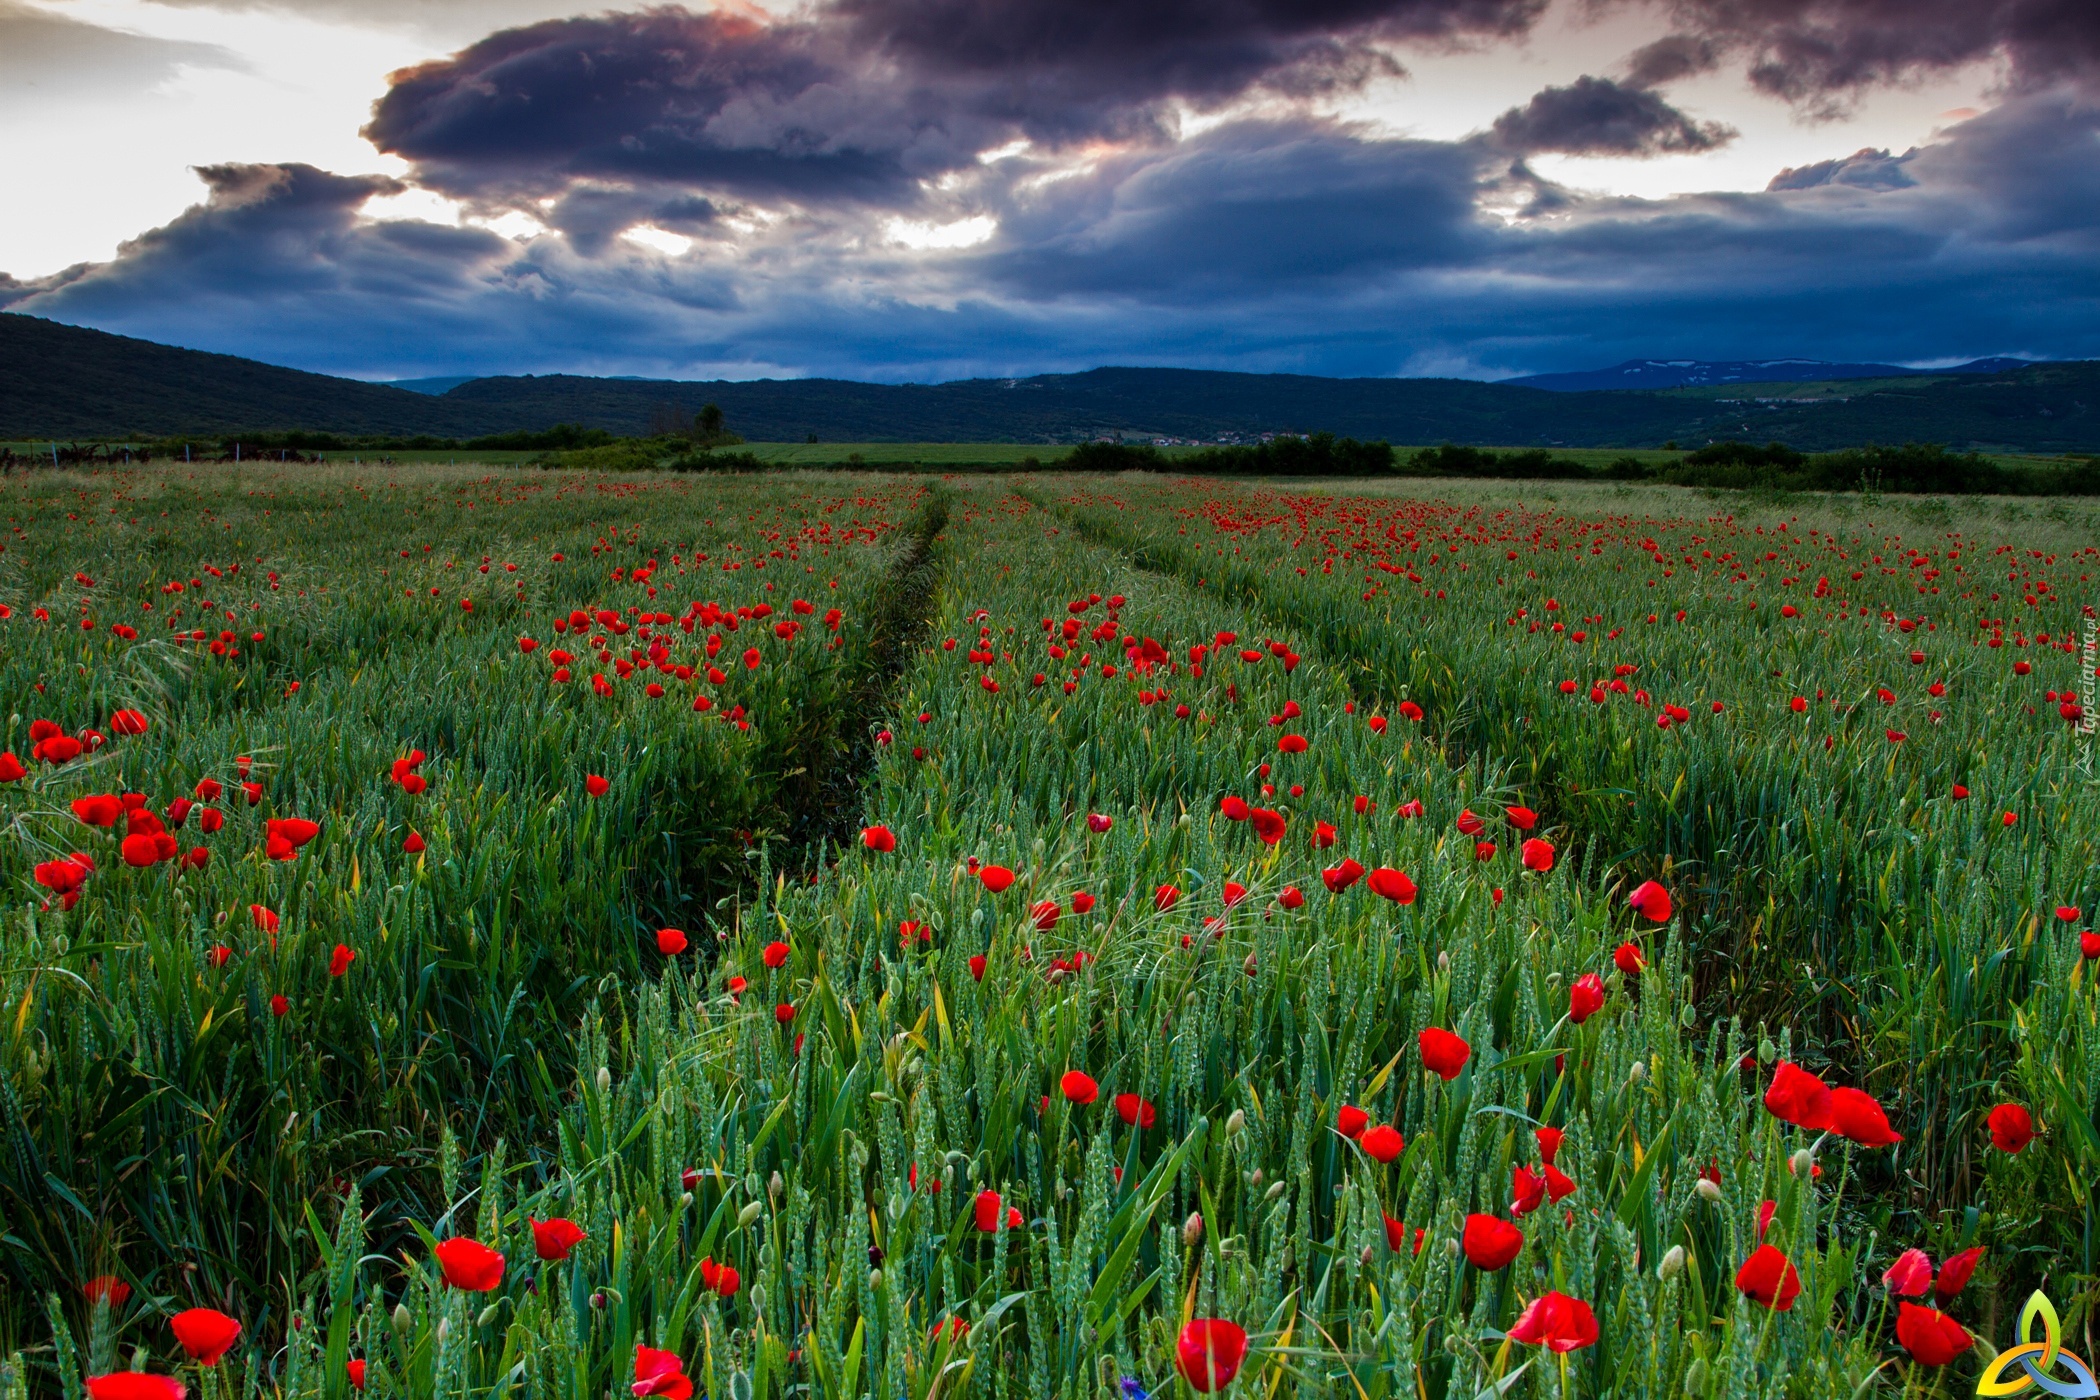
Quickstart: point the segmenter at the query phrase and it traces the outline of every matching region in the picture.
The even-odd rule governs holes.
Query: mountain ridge
[[[685,381],[558,375],[473,377],[440,392],[349,380],[0,312],[0,440],[233,435],[290,428],[347,435],[469,437],[575,423],[623,434],[644,434],[664,407],[690,412],[715,401],[732,429],[752,441],[986,441],[1068,443],[1098,436],[1200,440],[1315,431],[1408,444],[1618,448],[1742,438],[1783,441],[1806,451],[1877,442],[1932,441],[1959,448],[2059,452],[2100,449],[2100,362],[2043,362],[1997,373],[1913,375],[1848,398],[1703,399],[1640,391],[1563,391],[1458,379],[1353,378],[1111,366],[1075,373],[898,385],[832,379]]]
[[[1803,358],[1739,361],[1635,359],[1602,369],[1531,374],[1493,382],[1563,392],[1645,390],[1698,386],[1824,382],[1853,379],[1873,379],[2001,373],[2042,362],[2000,356],[1981,359],[1933,370],[1877,363],[1832,362]]]

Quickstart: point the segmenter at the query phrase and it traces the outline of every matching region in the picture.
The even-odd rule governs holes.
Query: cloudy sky
[[[561,0],[0,0],[0,306],[78,324],[358,377],[563,371],[696,377],[825,374],[897,382],[1147,363],[1351,375],[1500,375],[1606,365],[1631,357],[1871,359],[1923,364],[1985,356],[2100,357],[2100,0],[834,0],[583,10]]]

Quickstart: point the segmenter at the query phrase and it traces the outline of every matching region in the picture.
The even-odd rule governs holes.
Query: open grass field
[[[2100,561],[2091,507],[2035,501],[1758,500],[1662,487],[789,472],[724,477],[335,464],[20,475],[0,483],[0,823],[0,1397],[81,1395],[82,1378],[136,1370],[210,1396],[1119,1397],[1969,1396],[2039,1286],[2087,1358],[2100,1286],[2100,936],[2091,635]]]

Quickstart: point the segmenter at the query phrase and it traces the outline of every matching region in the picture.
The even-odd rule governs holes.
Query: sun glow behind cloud
[[[975,246],[991,240],[997,230],[997,221],[987,214],[941,224],[915,220],[891,219],[884,226],[886,236],[891,243],[918,250],[953,250]]]

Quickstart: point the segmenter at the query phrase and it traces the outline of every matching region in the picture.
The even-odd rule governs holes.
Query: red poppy
[[[1106,814],[1098,813],[1090,813],[1086,820],[1089,830],[1096,834],[1103,834],[1109,831],[1113,826],[1113,818]]]
[[[987,891],[995,895],[1002,893],[1012,886],[1015,879],[1015,872],[1009,868],[999,865],[985,865],[977,871],[978,877]]]
[[[1450,1031],[1437,1027],[1427,1027],[1419,1033],[1418,1044],[1424,1066],[1447,1082],[1457,1077],[1470,1057],[1470,1044]]]
[[[1061,915],[1061,908],[1055,900],[1045,900],[1039,901],[1030,908],[1034,924],[1038,931],[1046,932],[1053,931]]]
[[[1541,1174],[1550,1200],[1557,1203],[1578,1189],[1578,1184],[1551,1163],[1543,1165]]]
[[[1302,891],[1296,886],[1286,886],[1279,894],[1277,898],[1279,905],[1288,910],[1294,910],[1303,906],[1305,902],[1305,897]]]
[[[610,784],[608,779],[596,774],[587,774],[585,778],[585,789],[591,797],[601,797],[609,790]]]
[[[1535,1128],[1534,1136],[1543,1162],[1548,1166],[1553,1166],[1564,1139],[1564,1133],[1561,1129],[1545,1126]]]
[[[774,1013],[777,1024],[786,1025],[795,1020],[796,1010],[793,1004],[784,1002],[776,1005]]]
[[[666,928],[657,930],[656,943],[659,953],[667,957],[675,956],[684,952],[689,945],[688,940],[683,931],[675,928]]]
[[[1673,908],[1670,894],[1660,883],[1650,880],[1637,887],[1628,898],[1628,906],[1652,922],[1666,922],[1671,918]]]
[[[1326,849],[1335,844],[1338,836],[1337,828],[1330,823],[1323,821],[1316,821],[1313,831],[1311,842],[1314,849]]]
[[[1520,1218],[1536,1210],[1544,1203],[1546,1192],[1546,1183],[1543,1177],[1520,1165],[1512,1169],[1512,1195],[1511,1212],[1514,1217]]]
[[[1346,1138],[1357,1139],[1364,1133],[1370,1122],[1369,1114],[1361,1108],[1351,1105],[1344,1105],[1339,1111],[1337,1116],[1336,1131]]]
[[[132,1292],[131,1285],[112,1275],[101,1275],[92,1278],[82,1285],[82,1293],[90,1303],[106,1302],[113,1309],[122,1307],[128,1300]]]
[[[408,854],[421,854],[426,848],[426,843],[419,833],[412,830],[404,840],[402,850]]]
[[[974,981],[982,982],[987,964],[986,955],[980,954],[971,956],[968,960],[968,966]]]
[[[1974,1338],[1958,1322],[1939,1310],[1904,1302],[1899,1304],[1898,1318],[1895,1329],[1897,1340],[1920,1365],[1942,1368],[1973,1345]]]
[[[111,731],[119,735],[132,736],[145,734],[149,728],[147,717],[136,709],[119,709],[110,715],[108,725]]]
[[[1407,1228],[1404,1223],[1389,1216],[1384,1216],[1383,1220],[1386,1238],[1389,1249],[1397,1253],[1408,1246]],[[1425,1232],[1422,1228],[1418,1228],[1413,1231],[1412,1253],[1419,1254]]]
[[[1226,796],[1220,800],[1220,813],[1228,820],[1237,822],[1246,820],[1251,814],[1252,808],[1245,800],[1235,796]]]
[[[2029,1144],[2035,1135],[2035,1127],[2031,1113],[2024,1106],[2014,1103],[2004,1103],[1993,1108],[1988,1115],[1987,1122],[1993,1144],[1998,1150],[2011,1154],[2018,1154]]]
[[[1912,1248],[1904,1251],[1883,1274],[1882,1281],[1892,1295],[1900,1297],[1921,1297],[1932,1285],[1933,1270],[1929,1257],[1922,1249]]]
[[[1519,805],[1510,807],[1505,810],[1505,818],[1509,824],[1519,830],[1530,831],[1536,826],[1538,815],[1533,809]]]
[[[88,825],[104,828],[112,826],[124,815],[125,807],[120,797],[115,794],[97,794],[72,799],[69,805],[76,818]]]
[[[178,1313],[170,1319],[170,1326],[183,1350],[194,1361],[203,1366],[214,1366],[239,1338],[243,1326],[239,1321],[218,1311],[206,1308],[191,1308]]]
[[[1185,1324],[1177,1340],[1176,1368],[1193,1391],[1207,1394],[1226,1387],[1238,1373],[1247,1353],[1248,1335],[1243,1328],[1232,1322],[1215,1318],[1197,1318]]]
[[[361,1392],[367,1387],[368,1367],[366,1360],[359,1358],[346,1361],[346,1372],[350,1383],[354,1390]]]
[[[1565,1353],[1595,1345],[1599,1336],[1598,1324],[1587,1302],[1550,1290],[1533,1301],[1523,1312],[1507,1334],[1511,1340],[1532,1345],[1542,1345],[1557,1353]]]
[[[981,1233],[995,1233],[998,1229],[1001,1221],[1002,1197],[995,1191],[987,1189],[980,1192],[974,1203],[974,1227]]]
[[[288,1014],[290,1007],[288,999],[282,994],[272,995],[269,1005],[274,1017],[281,1018]]]
[[[1785,1254],[1773,1245],[1759,1245],[1742,1265],[1735,1278],[1735,1287],[1760,1305],[1774,1311],[1789,1312],[1802,1288],[1798,1273]]]
[[[124,838],[120,844],[120,854],[125,864],[134,868],[146,868],[158,863],[161,857],[159,843],[150,835],[143,833],[135,833]]]
[[[1405,1146],[1404,1138],[1397,1130],[1389,1125],[1381,1124],[1364,1131],[1358,1141],[1366,1154],[1382,1165],[1389,1164],[1401,1155]]]
[[[1151,1102],[1133,1093],[1115,1095],[1114,1105],[1119,1116],[1125,1124],[1149,1130],[1154,1124],[1156,1117],[1156,1108]]]
[[[1902,1140],[1901,1135],[1894,1132],[1881,1106],[1872,1096],[1853,1088],[1837,1088],[1830,1092],[1829,1109],[1830,1127],[1839,1134],[1860,1145],[1869,1147],[1890,1146]]]
[[[1613,957],[1614,963],[1626,977],[1638,977],[1647,965],[1647,961],[1637,945],[1630,941],[1619,946],[1615,951]]]
[[[268,934],[274,934],[278,931],[280,924],[279,916],[271,910],[259,904],[250,904],[249,911],[253,922],[256,928]]]
[[[27,774],[27,770],[17,755],[11,752],[0,752],[0,784],[11,783],[22,780]]]
[[[684,1374],[682,1360],[674,1353],[637,1344],[631,1393],[640,1400],[644,1397],[659,1397],[663,1400],[689,1400],[693,1392],[693,1381]]]
[[[896,847],[896,837],[890,829],[880,824],[863,828],[862,839],[864,847],[872,852],[885,853],[893,852]]]
[[[1934,1286],[1935,1293],[1942,1299],[1950,1299],[1959,1294],[1969,1281],[1984,1253],[1982,1247],[1973,1247],[1957,1254],[1944,1261]]]
[[[1370,873],[1367,884],[1372,892],[1391,901],[1404,905],[1413,903],[1418,893],[1417,886],[1407,875],[1396,869],[1388,867],[1379,867]]]
[[[330,976],[338,978],[346,975],[356,956],[356,952],[340,942],[332,951],[329,967]]]
[[[1413,722],[1419,722],[1424,718],[1424,712],[1421,706],[1410,700],[1401,702],[1398,708],[1399,713],[1405,718]]]
[[[87,1378],[85,1384],[90,1400],[185,1400],[186,1388],[181,1382],[172,1377],[141,1372],[121,1371]]]
[[[740,1289],[741,1279],[739,1271],[731,1265],[716,1263],[710,1259],[703,1259],[701,1267],[703,1284],[720,1297],[725,1298],[733,1297]]]
[[[1545,873],[1552,869],[1555,858],[1555,848],[1547,841],[1536,837],[1523,842],[1520,849],[1522,865],[1527,869],[1539,873]]]
[[[1461,1239],[1461,1247],[1465,1256],[1474,1267],[1485,1272],[1496,1272],[1508,1266],[1520,1253],[1524,1243],[1524,1235],[1517,1226],[1494,1216],[1476,1213],[1467,1215]]]
[[[1352,858],[1345,858],[1340,864],[1322,870],[1322,881],[1331,893],[1338,893],[1348,888],[1363,876],[1366,869]]]
[[[75,859],[36,863],[33,873],[35,882],[60,896],[62,908],[70,909],[75,904],[91,868]]]
[[[1831,1090],[1821,1079],[1788,1061],[1780,1061],[1764,1098],[1765,1108],[1775,1116],[1807,1131],[1822,1131],[1830,1126]]]
[[[491,1292],[501,1284],[505,1269],[505,1258],[500,1252],[471,1238],[452,1237],[436,1245],[436,1257],[447,1285],[466,1291]]]
[[[1280,737],[1277,747],[1279,752],[1285,754],[1296,754],[1305,752],[1308,747],[1308,741],[1302,736],[1295,734],[1287,734]]]
[[[2081,911],[2077,906],[2056,906],[2055,915],[2058,920],[2067,923],[2075,923],[2080,919]]]
[[[1167,912],[1177,905],[1181,897],[1181,891],[1173,884],[1163,883],[1156,887],[1154,894],[1155,909],[1159,912]]]
[[[298,818],[274,818],[266,820],[266,829],[271,838],[283,840],[295,850],[302,848],[316,838],[320,832],[320,825],[310,820]]]
[[[1075,915],[1084,915],[1092,911],[1096,904],[1096,897],[1087,891],[1077,891],[1071,896],[1070,906]]]
[[[768,944],[762,951],[762,961],[767,968],[776,970],[784,966],[790,954],[789,944],[776,940]]]
[[[1576,978],[1570,987],[1568,1017],[1576,1026],[1581,1024],[1603,1007],[1606,997],[1604,986],[1598,974],[1588,973]]]
[[[1098,1084],[1089,1075],[1077,1070],[1071,1070],[1064,1073],[1060,1081],[1061,1092],[1066,1100],[1075,1104],[1093,1104],[1098,1097]]]
[[[1266,844],[1274,845],[1280,842],[1286,833],[1286,819],[1279,813],[1270,809],[1251,809],[1249,820],[1259,839]]]
[[[528,1217],[538,1258],[546,1262],[559,1262],[567,1260],[575,1247],[587,1237],[585,1232],[570,1219],[556,1218],[543,1221]]]
[[[1485,829],[1485,821],[1469,809],[1463,809],[1456,823],[1458,831],[1469,838],[1478,838]]]

